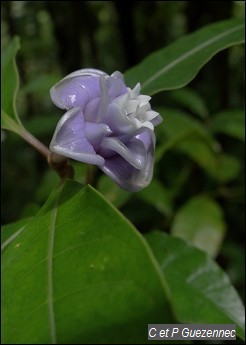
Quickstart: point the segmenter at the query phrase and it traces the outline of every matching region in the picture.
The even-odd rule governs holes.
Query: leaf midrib
[[[182,62],[186,59],[200,50],[206,47],[220,39],[236,31],[241,29],[245,25],[241,24],[228,30],[204,42],[187,52],[177,58],[165,66],[148,79],[142,84],[142,88],[146,87],[146,86],[154,80],[158,78],[163,74],[167,72],[177,65],[178,64]]]
[[[54,207],[51,213],[51,218],[49,231],[48,250],[47,256],[48,272],[47,270],[48,278],[48,289],[47,296],[49,317],[50,329],[51,343],[53,344],[57,344],[57,339],[56,328],[54,308],[53,285],[53,254],[54,244],[55,228],[59,203],[61,195],[62,190],[64,186],[64,184],[62,184],[58,192],[58,194],[55,200],[55,201]]]

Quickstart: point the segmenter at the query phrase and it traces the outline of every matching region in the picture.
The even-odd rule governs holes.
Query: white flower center
[[[127,88],[127,93],[117,98],[117,103],[126,111],[126,115],[130,119],[135,123],[137,128],[146,127],[151,128],[149,129],[154,130],[154,127],[151,121],[160,114],[152,110],[149,101],[151,98],[150,96],[144,95],[139,94],[140,90],[140,82],[133,89]]]

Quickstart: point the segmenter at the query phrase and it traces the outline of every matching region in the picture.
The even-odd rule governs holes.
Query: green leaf
[[[156,128],[157,140],[157,146],[155,160],[157,162],[161,159],[168,150],[173,149],[180,151],[186,154],[215,179],[221,182],[227,182],[236,178],[240,170],[240,164],[239,160],[223,153],[219,143],[209,132],[206,127],[202,126],[201,122],[191,117],[186,113],[176,109],[166,108],[161,107],[157,109],[162,115],[164,119],[163,125]]]
[[[133,194],[126,191],[121,188],[116,184],[107,176],[106,175],[102,175],[99,181],[98,185],[98,189],[101,194],[110,202],[115,206],[118,208],[122,207],[129,199],[132,195]]]
[[[2,128],[10,130],[18,133],[22,125],[16,111],[16,95],[18,91],[19,85],[19,79],[18,72],[15,59],[17,53],[20,47],[19,37],[14,37],[3,51],[2,56],[1,72],[2,94],[2,109],[1,114]]]
[[[220,51],[231,46],[244,42],[244,18],[238,19],[230,19],[212,24],[205,27],[180,39],[172,44],[150,55],[139,64],[126,72],[125,77],[127,84],[133,87],[136,83],[140,82],[142,86],[142,93],[152,95],[163,90],[169,90],[179,88],[184,86],[192,80],[203,66],[216,54]]]
[[[219,113],[214,116],[210,124],[210,126],[211,130],[215,133],[223,133],[243,141],[245,140],[245,119],[244,112],[241,110],[227,110],[229,111],[224,111]]]
[[[8,224],[1,227],[1,250],[3,250],[23,231],[28,222],[31,218],[25,218],[13,223]]]
[[[59,187],[49,198],[38,214],[31,220],[19,236],[4,250],[2,260],[2,338],[4,344],[48,344],[52,343],[71,344],[88,344],[147,343],[146,328],[148,323],[173,322],[165,292],[163,278],[157,263],[145,240],[127,220],[97,192],[90,186],[83,187],[75,182],[68,182]]]
[[[58,185],[60,181],[60,177],[58,175],[54,170],[50,169],[48,169],[43,175],[41,180],[36,188],[35,195],[35,201],[40,204],[42,205],[49,195],[51,190],[54,188],[52,187]]]
[[[178,104],[193,112],[196,115],[202,118],[206,118],[208,115],[208,110],[204,101],[199,95],[199,94],[192,89],[187,87],[177,90],[170,91],[170,95],[171,99],[175,101]]]
[[[44,114],[46,115],[42,115],[28,119],[28,120],[25,124],[26,129],[35,136],[39,137],[50,136],[52,135],[55,127],[56,127],[58,120],[58,116],[53,114]]]
[[[232,156],[225,154],[220,154],[217,158],[216,164],[212,169],[210,172],[219,182],[228,182],[237,178],[238,174],[240,173],[241,167],[240,160],[233,156]]]
[[[72,167],[74,171],[74,180],[79,183],[84,184],[82,185],[86,184],[86,177],[88,168],[88,164],[80,162],[73,160],[71,162]]]
[[[176,149],[186,154],[192,159],[206,171],[212,175],[212,176],[217,177],[217,170],[216,172],[217,164],[217,155],[209,143],[202,137],[197,133],[185,138],[176,145]]]
[[[163,117],[164,120],[162,125],[156,128],[157,136],[160,134],[158,140],[164,135],[168,137],[176,140],[183,137],[185,138],[191,134],[195,134],[200,136],[215,150],[219,151],[220,147],[218,143],[204,126],[201,121],[192,117],[185,112],[174,108],[158,107],[157,110]]]
[[[21,90],[25,95],[25,93],[29,93],[42,94],[47,95],[47,90],[49,90],[56,82],[62,78],[60,75],[56,74],[45,74],[44,72],[44,74],[37,76],[35,76],[35,78],[29,81],[25,85]]]
[[[237,292],[232,285],[228,277],[212,259],[203,252],[189,245],[182,240],[160,232],[156,231],[146,235],[146,238],[154,253],[160,265],[168,288],[173,310],[178,320],[183,323],[233,324],[237,324],[237,335],[244,340],[245,328],[244,318],[245,314],[244,307]]]
[[[184,112],[176,109],[162,107],[157,109],[163,117],[164,119],[163,125],[156,128],[157,138],[156,162],[157,161],[162,158],[166,151],[173,148],[177,148],[186,153],[200,164],[203,166],[207,167],[215,164],[215,153],[219,151],[220,147],[219,143],[215,140],[201,123]],[[203,155],[199,152],[198,147],[203,151]],[[198,144],[194,146],[194,141]],[[195,146],[196,150],[194,150]]]
[[[170,195],[170,192],[166,190],[162,183],[157,180],[158,179],[153,179],[148,187],[144,188],[144,189],[137,193],[136,197],[141,199],[148,203],[149,204],[155,207],[157,210],[165,215],[170,215],[172,212],[172,203]]]
[[[9,116],[2,110],[1,111],[1,128],[4,129],[9,130],[20,135],[21,135],[22,130],[22,126],[19,124]]]
[[[195,246],[203,250],[213,257],[217,255],[225,235],[225,225],[222,210],[218,204],[212,199],[206,196],[200,195],[192,198],[185,203],[177,213],[172,224],[171,233],[190,242]]]
[[[231,180],[235,179],[240,171],[240,162],[237,158],[215,151],[201,136],[197,135],[193,135],[185,138],[176,145],[176,148],[186,154],[205,170],[211,176],[217,180],[221,182],[227,182]]]

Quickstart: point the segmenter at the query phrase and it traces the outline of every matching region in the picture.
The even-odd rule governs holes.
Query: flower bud
[[[140,86],[139,82],[133,90],[125,86],[123,75],[119,72],[115,72],[110,76],[100,70],[92,69],[83,69],[70,74],[52,87],[50,92],[53,103],[66,111],[58,123],[50,145],[51,151],[81,162],[97,165],[102,171],[108,175],[121,187],[129,191],[138,191],[150,184],[153,172],[155,141],[154,127],[162,122],[161,116],[156,112],[152,110],[149,103],[150,97],[140,94]]]

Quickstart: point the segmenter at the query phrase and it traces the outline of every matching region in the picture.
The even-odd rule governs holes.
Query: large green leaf
[[[10,130],[18,133],[22,126],[16,111],[16,96],[19,86],[19,79],[18,72],[16,64],[15,59],[17,53],[20,48],[20,43],[18,37],[14,37],[5,48],[2,53],[1,74],[2,91],[2,95],[1,116],[2,128]]]
[[[126,191],[121,188],[115,183],[114,183],[112,179],[107,176],[103,174],[100,178],[98,184],[98,189],[101,194],[115,206],[118,208],[122,207],[129,199],[132,195],[132,193]]]
[[[217,156],[216,163],[215,165],[210,172],[218,181],[223,182],[227,182],[233,180],[235,180],[240,172],[241,168],[241,163],[239,159],[234,156],[229,155],[225,154],[221,154]]]
[[[172,306],[178,320],[183,323],[233,324],[237,324],[237,333],[239,337],[244,338],[244,330],[245,326],[244,321],[244,307],[236,291],[232,285],[228,277],[212,259],[203,252],[189,245],[182,240],[157,231],[147,234],[146,237],[161,267],[169,290]]]
[[[21,135],[22,129],[22,125],[17,122],[10,117],[5,111],[1,110],[1,127],[2,129],[6,129]]]
[[[211,256],[215,256],[218,254],[226,229],[222,211],[219,205],[212,199],[203,195],[198,195],[188,200],[176,214],[172,225],[171,232],[175,236],[185,239],[197,247],[205,251]]]
[[[147,324],[173,321],[166,296],[163,278],[158,264],[144,239],[128,221],[90,186],[83,187],[75,182],[68,182],[62,185],[52,194],[41,210],[28,224],[19,236],[8,245],[3,252],[2,265],[2,335],[4,344],[48,344],[53,343],[72,344],[147,343]]]
[[[161,182],[156,179],[153,179],[148,187],[147,187],[143,189],[139,192],[137,193],[136,197],[141,199],[143,200],[157,209],[157,210],[165,215],[170,215],[172,212],[172,201],[170,193],[163,185]]]
[[[35,77],[27,82],[23,87],[21,90],[23,94],[30,93],[42,95],[46,95],[47,97],[47,90],[49,90],[56,82],[62,78],[62,76],[58,74],[52,73],[54,74],[46,74],[44,73],[40,75],[35,75]]]
[[[163,126],[158,126],[156,130],[157,138],[156,161],[162,158],[166,151],[175,148],[179,149],[187,154],[197,162],[208,170],[212,170],[212,169],[216,163],[216,158],[215,153],[220,150],[220,146],[218,143],[202,125],[199,121],[193,118],[186,113],[177,109],[167,108],[156,108],[164,118]]]
[[[156,130],[158,140],[162,145],[163,141],[165,145],[169,145],[167,142],[166,137],[170,140],[176,145],[176,144],[193,135],[199,136],[210,146],[213,151],[220,151],[220,145],[209,132],[203,124],[202,122],[192,117],[187,113],[179,109],[173,108],[161,107],[157,107],[156,110],[162,115],[163,119],[163,125],[157,127]]]
[[[192,159],[214,178],[219,181],[223,182],[227,182],[231,180],[235,179],[240,171],[240,161],[235,157],[227,155],[222,152],[216,152],[212,146],[205,139],[199,135],[194,134],[186,137],[176,145],[176,149],[180,150],[186,154]]]
[[[163,126],[157,126],[156,131],[157,137],[156,162],[159,161],[168,150],[173,149],[179,150],[187,155],[193,160],[215,179],[222,182],[226,182],[235,179],[240,171],[240,163],[238,159],[224,154],[220,145],[202,123],[196,119],[193,118],[184,112],[176,109],[162,107],[157,109],[164,118],[164,122]]]
[[[1,227],[1,250],[3,250],[23,231],[27,224],[30,219],[31,218],[25,218],[16,222],[5,225]]]
[[[141,83],[143,93],[152,95],[160,91],[173,89],[182,87],[191,81],[205,64],[216,54],[220,51],[233,45],[244,42],[244,18],[238,19],[231,19],[212,24],[182,38],[165,48],[151,54],[139,64],[126,72],[125,77],[127,83],[132,86],[139,82]]]
[[[186,109],[193,112],[196,115],[202,118],[206,118],[208,115],[208,110],[206,105],[202,97],[194,90],[188,87],[184,88],[170,91],[169,93],[170,95],[169,97],[179,105],[183,106]]]
[[[215,133],[220,132],[218,133],[223,133],[236,138],[240,140],[245,140],[245,119],[244,112],[241,110],[227,110],[229,111],[224,111],[219,113],[214,116],[210,124],[210,126],[211,130]]]

